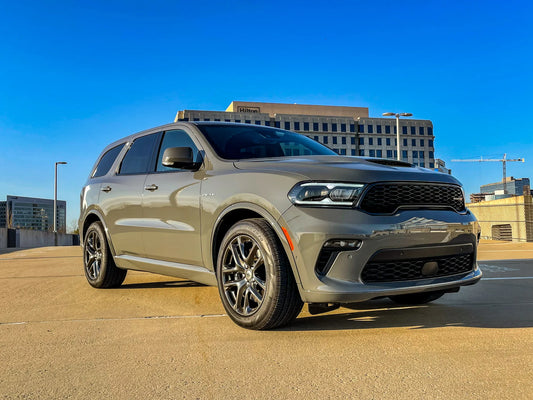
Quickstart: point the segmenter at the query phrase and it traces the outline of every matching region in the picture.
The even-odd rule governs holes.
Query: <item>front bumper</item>
[[[309,208],[292,206],[282,216],[279,221],[280,225],[286,227],[294,243],[293,252],[296,278],[299,282],[300,295],[305,303],[346,303],[363,301],[378,297],[438,290],[452,290],[460,286],[473,284],[480,280],[482,274],[476,263],[477,241],[479,226],[474,216],[469,212],[462,214],[445,210],[402,210],[393,215],[371,215],[354,209]],[[389,254],[400,253],[404,250],[419,254],[422,249],[430,254],[435,248],[439,253],[453,251],[460,244],[466,244],[472,253],[472,267],[469,271],[445,276],[424,277],[420,279],[365,283],[361,277],[362,270],[373,256],[387,250]],[[356,239],[361,241],[361,246],[356,250],[338,252],[324,274],[316,271],[317,259],[324,243],[333,239]]]

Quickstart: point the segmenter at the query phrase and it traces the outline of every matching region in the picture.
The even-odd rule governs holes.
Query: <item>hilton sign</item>
[[[260,107],[255,107],[239,106],[237,111],[239,112],[248,113],[260,113]]]

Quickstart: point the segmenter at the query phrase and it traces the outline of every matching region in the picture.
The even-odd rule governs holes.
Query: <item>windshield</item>
[[[300,156],[313,155],[337,155],[337,153],[317,142],[303,135],[288,131],[251,125],[250,126],[240,125],[222,125],[198,124],[197,127],[204,135],[219,156],[225,159],[243,159]]]

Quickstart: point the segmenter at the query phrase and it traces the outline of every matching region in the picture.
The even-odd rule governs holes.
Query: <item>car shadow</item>
[[[161,281],[153,282],[131,283],[126,283],[121,285],[118,289],[137,289],[160,288],[167,288],[190,287],[200,287],[207,286],[193,281],[185,280],[176,280],[174,281]]]
[[[400,328],[421,329],[451,327],[516,328],[533,327],[533,320],[532,303],[514,304],[457,304],[433,303],[415,306],[399,305],[384,299],[350,305],[342,308],[333,313],[313,316],[306,315],[297,319],[289,326],[279,329],[283,331],[326,331],[331,330]]]

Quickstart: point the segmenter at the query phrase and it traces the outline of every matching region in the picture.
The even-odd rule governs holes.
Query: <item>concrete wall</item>
[[[0,249],[8,248],[7,247],[7,228],[0,228]]]
[[[53,232],[42,231],[23,229],[16,229],[16,242],[14,247],[19,248],[28,248],[50,246],[55,246],[55,236]],[[57,245],[62,246],[78,245],[79,243],[78,235],[70,234],[65,234],[57,233]],[[0,228],[0,250],[8,247],[7,228]]]
[[[523,195],[501,199],[476,203],[467,204],[467,206],[474,214],[477,218],[481,226],[481,234],[482,238],[492,239],[492,228],[496,225],[510,225],[512,230],[512,241],[524,241],[533,242],[533,203],[531,195]]]

